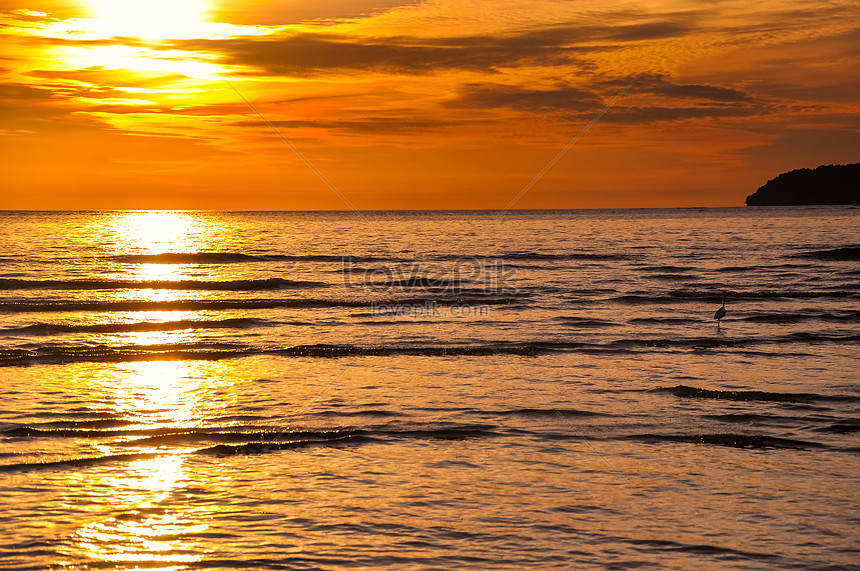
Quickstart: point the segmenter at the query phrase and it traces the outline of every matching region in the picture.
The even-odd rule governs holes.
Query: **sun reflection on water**
[[[106,475],[100,483],[115,491],[112,500],[113,516],[84,526],[76,532],[73,539],[81,553],[91,560],[109,562],[147,563],[149,568],[154,563],[188,563],[202,560],[205,554],[194,537],[208,529],[204,514],[194,514],[177,510],[169,505],[170,497],[186,486],[188,475],[184,466],[185,458],[179,454],[131,462],[121,474]],[[181,568],[159,566],[160,569]]]
[[[191,253],[209,250],[216,237],[217,227],[207,222],[198,214],[173,211],[134,211],[136,212],[119,213],[108,221],[108,229],[115,238],[115,245],[118,255],[131,255],[156,256],[166,254],[178,254]],[[194,264],[173,263],[160,263],[154,258],[151,263],[140,259],[128,265],[126,275],[138,281],[173,281],[192,278],[198,269]],[[177,298],[180,294],[175,290],[153,289],[138,291],[146,299],[152,301],[163,301]]]
[[[118,235],[124,238],[127,245],[142,253],[149,254],[158,254],[168,252],[182,252],[199,245],[199,236],[203,231],[203,226],[199,218],[189,213],[170,211],[137,211],[120,214],[111,221],[111,225]]]
[[[86,487],[94,504],[105,511],[80,527],[70,537],[68,556],[130,568],[184,569],[186,564],[201,561],[211,550],[200,540],[214,514],[212,501],[194,501],[198,494],[207,494],[210,487],[206,474],[195,469],[191,452],[198,447],[192,444],[185,448],[171,444],[169,448],[154,444],[135,445],[134,441],[152,436],[152,428],[165,429],[155,434],[164,434],[200,426],[223,417],[234,396],[218,363],[178,361],[149,361],[118,364],[109,368],[98,369],[90,379],[94,402],[100,401],[111,409],[111,416],[133,423],[122,428],[129,434],[112,443],[101,443],[94,445],[104,456],[133,455],[128,461],[108,465],[104,470],[96,469],[86,475]]]
[[[215,509],[207,494],[216,475],[204,469],[196,450],[210,446],[187,434],[201,427],[219,427],[236,398],[223,363],[182,360],[181,349],[206,341],[199,330],[187,326],[206,317],[206,312],[161,310],[155,305],[155,311],[106,312],[103,321],[136,325],[90,336],[89,342],[120,348],[134,360],[145,345],[147,359],[157,356],[162,360],[143,360],[82,367],[79,379],[90,390],[89,404],[118,425],[108,439],[99,435],[86,445],[107,461],[89,468],[80,483],[96,509],[89,520],[78,524],[66,547],[71,560],[83,558],[98,567],[180,569],[203,558],[209,551],[200,538],[207,529]],[[211,251],[224,228],[216,219],[205,214],[169,211],[110,212],[90,229],[106,253],[105,278],[120,282],[100,296],[109,301],[166,301],[180,299],[198,299],[213,293],[159,282],[215,280],[210,267],[184,262],[183,255]],[[158,323],[179,322],[165,327]],[[134,281],[132,288],[122,285]]]
[[[129,374],[123,376],[125,383],[119,386],[115,394],[115,410],[118,415],[128,418],[133,418],[146,423],[168,423],[174,426],[191,426],[201,423],[201,409],[205,404],[202,399],[199,375],[194,370],[194,363],[186,361],[141,361],[128,363],[122,365]]]

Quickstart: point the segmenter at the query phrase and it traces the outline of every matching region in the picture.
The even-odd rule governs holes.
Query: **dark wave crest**
[[[257,454],[315,446],[329,446],[341,444],[361,444],[393,439],[404,439],[457,440],[497,436],[493,426],[481,425],[455,425],[412,429],[402,428],[362,429],[334,431],[326,433],[316,433],[310,438],[304,437],[306,433],[291,433],[267,434],[267,440],[249,442],[242,444],[219,444],[198,450],[197,453],[223,455]],[[133,444],[150,445],[151,442],[139,441]],[[245,434],[239,434],[239,439],[244,438]]]
[[[220,320],[185,320],[162,322],[102,323],[98,324],[64,324],[38,323],[26,326],[9,328],[0,330],[0,335],[15,335],[48,336],[73,333],[114,333],[137,332],[161,332],[198,329],[246,329],[268,325],[267,320],[251,318],[232,318]]]
[[[600,261],[625,260],[631,259],[631,255],[621,254],[612,254],[588,252],[572,252],[552,254],[545,253],[525,252],[513,252],[492,256],[487,256],[487,258],[495,259],[510,260],[538,261],[545,260],[569,260]]]
[[[28,438],[79,438],[83,439],[125,437],[142,437],[135,440],[123,441],[121,445],[140,445],[187,443],[202,441],[233,442],[284,440],[322,440],[356,433],[356,431],[333,430],[329,431],[284,431],[273,429],[263,431],[252,430],[247,427],[213,428],[179,428],[159,426],[151,427],[141,427],[135,424],[129,423],[124,427],[101,427],[75,423],[71,428],[53,428],[46,424],[34,426],[27,425],[3,430],[0,434],[7,437]]]
[[[744,424],[793,425],[799,423],[805,423],[809,421],[809,418],[800,417],[780,416],[769,414],[745,413],[730,413],[726,414],[706,414],[702,417],[726,423],[739,424]]]
[[[0,350],[0,366],[22,366],[38,364],[56,364],[85,361],[92,362],[118,362],[156,360],[213,360],[258,355],[276,355],[290,357],[334,358],[372,356],[434,356],[443,357],[509,355],[534,356],[556,352],[578,351],[599,354],[603,353],[618,354],[666,350],[680,350],[697,351],[726,348],[736,350],[758,345],[801,343],[855,343],[860,341],[860,335],[832,335],[801,332],[776,337],[744,338],[704,337],[700,338],[625,338],[603,343],[597,342],[494,342],[477,345],[433,345],[365,346],[338,344],[310,344],[285,347],[269,346],[261,347],[235,343],[216,343],[210,342],[137,345],[48,345],[30,349],[12,349]]]
[[[353,356],[389,356],[400,355],[423,356],[482,356],[498,354],[508,354],[530,356],[534,356],[554,349],[548,344],[525,343],[521,344],[505,344],[466,346],[435,346],[403,347],[362,347],[358,346],[322,344],[293,346],[288,348],[271,350],[271,353],[294,357],[326,357],[331,358]]]
[[[679,273],[688,272],[692,271],[692,268],[680,266],[668,265],[659,265],[653,266],[644,266],[638,269],[643,271],[661,273]]]
[[[641,434],[629,436],[628,439],[644,441],[651,443],[672,442],[715,445],[742,448],[766,449],[770,448],[789,449],[796,449],[800,450],[816,448],[827,448],[822,444],[813,442],[762,435],[734,434],[699,434],[695,435],[677,434]]]
[[[182,300],[158,301],[133,300],[123,301],[80,301],[62,300],[58,301],[10,302],[0,302],[0,312],[24,313],[86,311],[94,312],[175,311],[246,309],[269,309],[283,307],[312,308],[345,307],[368,307],[374,305],[384,305],[423,308],[434,305],[447,306],[508,305],[517,300],[510,297],[476,296],[441,296],[416,298],[380,300],[327,299],[313,298],[269,299]]]
[[[803,252],[798,256],[827,261],[860,261],[860,246],[848,246],[833,249]]]
[[[106,345],[84,346],[51,346],[41,347],[33,350],[21,349],[0,350],[0,366],[25,366],[37,364],[60,364],[72,362],[122,362],[156,360],[213,360],[240,356],[249,353],[244,345],[217,343],[179,343],[173,344],[133,345],[115,346]]]
[[[0,350],[0,366],[25,366],[39,364],[60,364],[72,362],[120,362],[158,360],[215,360],[265,354],[295,357],[334,358],[356,356],[393,356],[400,355],[423,356],[481,356],[501,354],[532,356],[558,349],[560,344],[501,344],[466,346],[369,347],[323,344],[299,345],[281,348],[260,348],[234,343],[185,343],[140,345],[48,346],[32,349],[14,349]]]
[[[373,280],[351,283],[350,285],[361,287],[366,287],[424,289],[453,289],[460,290],[471,283],[467,281],[437,277],[417,276],[398,279],[371,281]]]
[[[499,410],[495,411],[489,410],[472,410],[468,409],[464,412],[470,412],[473,414],[485,416],[507,416],[541,418],[548,418],[560,416],[566,418],[604,416],[610,416],[604,413],[575,409],[567,409],[563,408],[555,409],[531,408],[523,408],[521,409]]]
[[[839,434],[845,434],[854,433],[860,431],[860,419],[843,419],[819,428],[814,429],[817,430],[815,431]]]
[[[44,470],[65,470],[78,469],[96,466],[118,462],[129,462],[156,458],[161,455],[157,453],[133,453],[131,454],[123,454],[109,455],[94,457],[86,457],[50,462],[20,463],[0,465],[0,473],[41,471]]]
[[[353,445],[392,439],[455,440],[499,436],[493,425],[443,425],[416,428],[404,427],[385,427],[365,429],[347,429],[327,431],[256,431],[158,428],[147,430],[112,431],[68,430],[41,430],[25,427],[8,430],[1,433],[7,437],[30,438],[59,437],[87,438],[153,434],[143,438],[122,442],[121,446],[147,448],[154,446],[203,446],[192,452],[198,454],[224,456],[258,454],[311,447]],[[78,469],[116,462],[124,462],[157,457],[159,453],[130,453],[78,458],[52,462],[19,463],[0,465],[0,473],[51,470]]]
[[[660,552],[669,552],[674,551],[692,554],[705,560],[712,557],[724,561],[767,560],[780,559],[781,556],[773,553],[757,552],[736,549],[708,544],[686,544],[673,541],[656,539],[639,539],[631,538],[625,540],[633,544],[642,545],[654,548]]]
[[[683,398],[717,399],[735,401],[758,401],[791,402],[840,401],[860,400],[860,398],[846,395],[824,395],[813,393],[790,393],[758,391],[713,390],[681,385],[674,386],[656,389],[656,391],[668,393]]]
[[[146,289],[188,290],[201,291],[256,291],[329,287],[326,283],[311,281],[299,281],[280,278],[267,278],[269,279],[251,280],[201,281],[187,280],[169,281],[165,280],[143,281],[115,280],[37,280],[15,279],[0,279],[0,290],[101,290]]]
[[[582,328],[599,328],[617,326],[620,324],[613,322],[604,320],[574,316],[558,316],[553,319],[564,322],[567,325]]]
[[[72,420],[52,421],[10,429],[0,431],[0,434],[10,436],[30,436],[29,431],[34,431],[33,435],[40,431],[52,431],[60,429],[83,430],[99,430],[136,425],[134,422],[117,418],[91,418],[82,420]]]
[[[357,444],[371,442],[375,440],[371,437],[360,435],[347,435],[324,441],[315,440],[307,441],[294,441],[250,442],[245,444],[235,445],[220,444],[195,451],[199,454],[204,454],[222,456],[245,455],[258,455],[263,453],[323,446],[333,446],[339,444]]]
[[[809,321],[842,322],[860,322],[860,311],[850,311],[848,312],[835,313],[827,312],[805,313],[789,313],[781,312],[758,314],[739,318],[739,320],[757,323],[797,323]]]
[[[629,320],[629,323],[634,324],[675,324],[680,325],[684,324],[699,323],[701,320],[689,318],[671,317],[649,317],[645,318],[633,318]]]
[[[364,256],[314,255],[289,255],[275,254],[257,255],[232,252],[194,252],[189,253],[135,254],[110,256],[109,260],[122,263],[137,264],[219,264],[242,263],[254,263],[280,261],[291,262],[335,262],[339,263],[344,261],[365,262],[406,261],[399,258]]]
[[[719,304],[721,294],[710,291],[686,290],[676,290],[663,293],[651,294],[639,293],[627,294],[610,298],[608,301],[633,305],[650,304],[666,304],[692,302],[711,303]],[[739,300],[768,300],[791,299],[842,298],[860,298],[860,292],[853,290],[826,290],[812,291],[790,290],[774,290],[770,291],[739,291],[726,292],[727,303]]]

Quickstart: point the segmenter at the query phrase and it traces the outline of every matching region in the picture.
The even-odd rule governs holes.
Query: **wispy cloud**
[[[593,184],[603,192],[630,192],[629,178],[611,183],[619,156],[636,168],[636,180],[653,188],[686,188],[685,167],[723,177],[730,167],[739,169],[736,181],[757,178],[763,169],[830,154],[829,162],[845,162],[860,111],[856,98],[860,8],[847,0],[836,0],[813,8],[797,0],[758,5],[718,0],[704,6],[681,0],[653,4],[632,0],[608,4],[596,1],[333,0],[329,2],[210,0],[206,20],[172,28],[173,37],[130,37],[133,21],[114,29],[83,3],[35,0],[22,9],[19,2],[0,0],[0,168],[29,189],[46,159],[67,170],[49,180],[57,186],[76,179],[76,188],[133,164],[138,182],[202,188],[204,179],[227,197],[230,184],[255,184],[268,190],[261,205],[281,186],[283,175],[312,189],[318,184],[285,156],[265,126],[227,86],[226,79],[327,168],[343,174],[338,186],[382,197],[379,177],[388,180],[387,201],[405,188],[432,196],[445,180],[448,206],[457,206],[462,196],[487,197],[503,186],[518,187],[635,75],[637,85],[604,116],[573,154],[547,174],[546,184]],[[230,157],[231,163],[226,177],[210,173],[212,157]],[[541,189],[538,184],[525,206],[554,205]],[[565,163],[588,156],[576,169],[565,171]],[[734,191],[742,199],[750,189],[737,187]],[[815,149],[803,149],[804,141],[815,141]],[[722,177],[711,188],[726,188]]]

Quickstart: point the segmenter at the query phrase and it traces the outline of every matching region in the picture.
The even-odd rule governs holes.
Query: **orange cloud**
[[[338,0],[330,3],[209,1],[158,28],[158,22],[171,17],[169,4],[127,1],[130,12],[99,10],[97,3],[30,2],[27,6],[0,0],[0,174],[2,208],[201,208],[280,209],[346,208],[271,128],[277,129],[360,208],[501,208],[633,78],[637,82],[524,197],[518,207],[572,207],[741,205],[746,194],[779,172],[799,167],[856,161],[860,140],[856,20],[860,11],[852,2],[835,2],[814,11],[797,1],[759,7],[720,2],[694,8],[680,0],[654,6],[644,1],[570,3],[540,0],[519,3],[391,0]]]

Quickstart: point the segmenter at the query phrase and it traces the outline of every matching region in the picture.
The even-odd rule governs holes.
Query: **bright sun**
[[[138,37],[151,40],[164,39],[184,39],[196,37],[204,26],[204,16],[206,0],[89,0],[94,12],[96,31],[101,35],[107,36]]]

